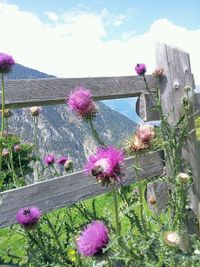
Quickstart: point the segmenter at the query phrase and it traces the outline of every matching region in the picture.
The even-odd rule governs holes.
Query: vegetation
[[[189,113],[190,105],[187,92],[182,102],[183,113],[177,123],[172,127],[168,122],[168,118],[163,116],[159,95],[159,88],[157,88],[156,109],[161,118],[161,128],[156,130],[151,125],[140,125],[135,133],[125,143],[122,149],[105,145],[93,122],[98,111],[89,90],[83,87],[78,87],[69,97],[68,104],[71,110],[91,127],[91,131],[99,145],[95,154],[89,157],[84,168],[86,173],[92,175],[101,186],[107,186],[111,193],[75,204],[71,207],[60,209],[48,214],[41,215],[39,207],[24,205],[16,214],[17,225],[0,230],[0,263],[15,263],[21,266],[28,266],[32,267],[45,266],[59,267],[66,266],[82,267],[97,266],[155,266],[159,267],[176,266],[200,266],[200,257],[199,222],[197,217],[190,208],[190,200],[188,192],[193,184],[191,167],[180,155],[189,135],[189,122],[193,115]],[[25,185],[25,175],[33,172],[28,162],[33,161],[41,163],[37,137],[37,120],[40,110],[37,106],[31,109],[35,132],[34,146],[24,145],[18,137],[4,133],[5,109],[2,108],[2,121],[0,148],[1,190]],[[142,181],[141,172],[140,157],[153,150],[163,148],[165,152],[165,162],[168,167],[167,173],[163,173],[161,177],[155,177]],[[165,182],[168,195],[168,201],[166,207],[160,211],[157,196],[153,195],[147,198],[146,189],[151,182]],[[133,167],[137,182],[130,186],[123,186],[124,170],[124,159],[127,154],[134,156]],[[56,160],[53,154],[48,154],[44,160],[47,169],[51,170],[54,175],[58,172],[55,166]],[[72,163],[68,158],[64,156],[58,160],[64,172],[72,172]],[[137,64],[135,69],[137,73],[143,80],[150,94],[149,88],[145,76],[146,68],[145,64]],[[0,70],[4,79],[5,66],[9,65],[10,56],[0,54]],[[162,79],[163,69],[159,68],[154,72],[155,78]],[[191,232],[190,225],[192,218],[195,231]],[[35,167],[38,178],[40,176],[40,168]],[[4,100],[2,96],[2,107],[5,105]]]

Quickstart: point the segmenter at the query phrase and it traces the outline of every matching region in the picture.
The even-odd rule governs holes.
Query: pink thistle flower
[[[13,58],[11,58],[13,57],[5,53],[0,53],[0,73],[4,73],[4,74],[8,73],[11,69],[12,65],[16,64],[15,63]]]
[[[144,143],[149,143],[155,136],[155,134],[154,127],[150,125],[140,125],[137,130],[136,133],[137,137]]]
[[[107,148],[98,148],[96,154],[89,157],[84,169],[86,174],[91,174],[96,177],[97,180],[102,183],[102,185],[111,183],[120,182],[121,182],[122,178],[122,174],[121,169],[124,158],[125,157],[123,151],[117,150],[117,149],[113,147],[109,147]]]
[[[97,111],[97,108],[93,100],[92,101],[92,96],[91,91],[82,86],[79,86],[74,88],[76,89],[72,92],[71,93],[69,98],[67,101],[69,108],[74,112],[80,117],[83,119],[90,119],[94,117]]]
[[[69,159],[67,157],[63,156],[61,156],[57,161],[58,164],[62,165],[66,164],[64,163]]]
[[[93,221],[92,223],[88,224],[77,239],[77,244],[78,252],[84,256],[88,257],[89,256],[93,256],[97,254],[102,253],[102,249],[105,248],[109,241],[109,232],[107,228],[102,221]]]
[[[48,154],[48,155],[44,157],[44,163],[48,165],[49,166],[55,163],[55,156],[52,154]]]
[[[31,228],[36,225],[41,216],[41,212],[38,207],[34,206],[30,206],[32,207],[26,207],[19,209],[16,215],[16,219],[18,223],[22,225],[26,228]]]
[[[145,74],[146,72],[146,68],[145,64],[137,64],[135,67],[135,69],[136,73],[140,76]]]

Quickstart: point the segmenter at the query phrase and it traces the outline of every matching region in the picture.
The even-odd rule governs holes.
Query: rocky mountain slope
[[[73,114],[69,111],[66,105],[57,105],[53,106],[44,106],[38,119],[38,134],[40,150],[42,157],[47,153],[53,153],[58,156],[65,155],[69,155],[73,160],[75,165],[75,169],[81,169],[86,159],[86,157],[94,151],[97,144],[92,136],[90,126],[85,122],[81,121]],[[102,137],[106,144],[119,144],[134,131],[136,124],[132,121],[121,114],[112,110],[99,101],[98,103],[99,111],[94,122],[95,126]],[[33,119],[28,108],[23,108],[25,109],[13,110],[13,115],[9,120],[9,130],[21,136],[21,138],[27,142],[33,142],[34,131],[33,130]],[[7,77],[7,79],[13,78],[17,79],[19,77],[24,79],[27,78],[48,78],[53,77],[42,73],[16,64],[12,72]]]

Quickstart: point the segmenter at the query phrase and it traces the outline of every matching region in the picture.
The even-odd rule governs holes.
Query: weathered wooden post
[[[173,126],[177,123],[180,118],[183,108],[182,104],[182,100],[184,95],[184,89],[187,85],[192,88],[191,94],[193,93],[194,85],[194,80],[191,71],[190,61],[189,54],[177,48],[172,47],[165,44],[160,44],[160,43],[156,45],[156,60],[157,66],[164,67],[164,77],[160,81],[160,87],[161,99],[163,114],[168,117],[169,124]],[[200,201],[200,153],[198,144],[196,138],[195,125],[195,121],[194,116],[190,118],[189,125],[189,131],[191,131],[187,138],[186,143],[183,149],[182,154],[183,158],[188,162],[191,168],[193,176],[194,184],[191,190],[191,207],[193,211],[198,212],[198,204]],[[190,111],[192,115],[194,112],[192,97],[192,95],[190,99],[191,109]]]

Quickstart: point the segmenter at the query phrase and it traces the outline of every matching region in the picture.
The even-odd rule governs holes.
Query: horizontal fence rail
[[[75,203],[110,191],[110,188],[101,185],[97,183],[94,177],[89,176],[85,176],[83,172],[76,172],[76,173],[60,177],[30,185],[17,189],[7,191],[0,193],[0,198],[2,202],[0,206],[0,227],[4,227],[16,223],[15,215],[19,208],[34,205],[38,206],[44,213],[66,206],[70,206]],[[163,156],[163,151],[152,152],[140,158],[141,174],[141,179],[158,176],[162,174],[164,165]],[[124,172],[125,176],[123,180],[123,185],[128,185],[136,182],[135,174],[133,168],[135,158],[131,157],[125,160]]]
[[[6,106],[8,107],[15,108],[33,106],[38,106],[54,104],[60,104],[64,103],[67,97],[74,88],[76,86],[84,86],[90,89],[95,100],[112,99],[139,96],[142,92],[146,91],[145,85],[143,80],[138,76],[123,76],[121,77],[107,77],[85,78],[52,78],[48,79],[6,80],[5,83],[5,92]],[[147,80],[150,88],[154,89],[156,85],[156,81],[154,77],[150,75],[147,75]],[[1,93],[0,95],[0,104],[1,102]]]

